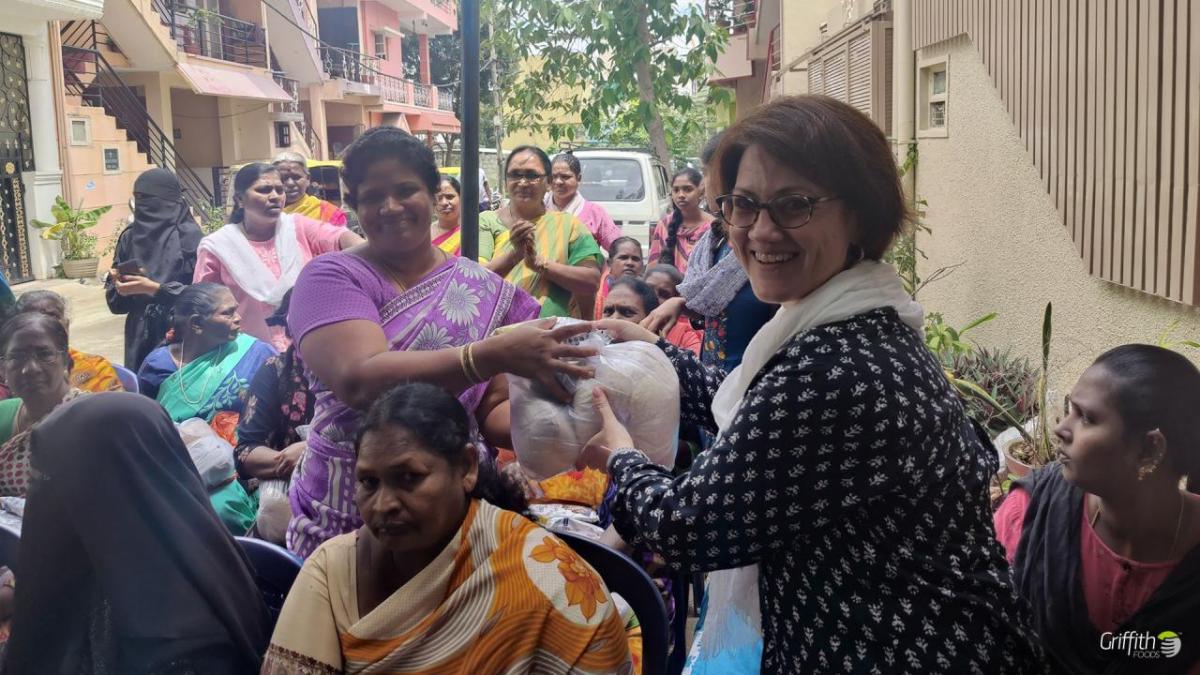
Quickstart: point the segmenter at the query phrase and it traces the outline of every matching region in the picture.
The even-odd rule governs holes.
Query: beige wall
[[[1200,310],[1113,285],[1089,275],[989,77],[973,44],[962,37],[919,51],[918,60],[949,53],[948,138],[921,140],[916,193],[929,202],[925,220],[934,232],[919,239],[929,258],[921,267],[925,274],[939,267],[963,263],[950,277],[927,288],[919,298],[928,311],[941,311],[954,326],[990,311],[1000,312],[998,319],[972,333],[982,345],[1007,346],[1033,358],[1039,353],[1041,313],[1047,300],[1054,302],[1053,389],[1065,394],[1080,372],[1103,350],[1128,342],[1153,342],[1170,323],[1179,321],[1176,338],[1200,339]],[[1200,363],[1200,351],[1187,354]]]
[[[246,162],[270,160],[273,155],[274,133],[269,108],[263,101],[246,99],[218,98],[219,122],[223,164],[228,166]]]
[[[217,98],[197,95],[190,91],[181,89],[172,89],[171,94],[171,106],[173,113],[173,128],[179,130],[181,137],[173,141],[177,151],[187,164],[194,168],[217,166],[222,165],[221,156],[221,139]]]
[[[347,126],[366,125],[367,121],[364,114],[362,106],[336,102],[332,101],[326,101],[325,108],[326,124],[329,126]]]

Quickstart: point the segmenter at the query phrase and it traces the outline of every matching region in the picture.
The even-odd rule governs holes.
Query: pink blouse
[[[1090,621],[1098,632],[1114,631],[1142,607],[1175,567],[1179,560],[1157,563],[1142,563],[1117,555],[1102,541],[1088,521],[1087,510],[1083,508],[1080,538],[1080,550],[1083,591]],[[1024,517],[1030,498],[1028,491],[1020,488],[1014,488],[993,516],[998,541],[1004,546],[1010,565],[1014,560],[1022,531]]]
[[[282,327],[271,327],[266,324],[266,319],[274,313],[275,307],[251,297],[239,288],[218,257],[206,249],[201,249],[197,255],[193,283],[204,282],[221,283],[229,288],[238,304],[242,331],[252,336],[271,344],[281,353],[287,349],[289,342]],[[339,239],[346,231],[345,227],[315,220],[297,215],[292,215],[301,256],[305,263],[321,253],[339,250]],[[277,278],[281,270],[274,239],[260,242],[250,241],[251,247],[262,262]]]

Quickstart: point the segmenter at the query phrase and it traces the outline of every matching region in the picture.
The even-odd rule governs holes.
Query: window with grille
[[[105,174],[119,173],[121,169],[119,148],[107,147],[103,149],[103,168]]]
[[[276,122],[275,126],[276,146],[282,148],[291,147],[291,125],[287,122]]]
[[[381,59],[386,60],[388,59],[387,52],[387,36],[383,33],[374,33],[374,55]]]
[[[918,122],[918,135],[928,137],[943,137],[947,135],[948,93],[948,57],[941,57],[933,60],[924,61],[919,64],[918,89],[918,104],[920,115]]]

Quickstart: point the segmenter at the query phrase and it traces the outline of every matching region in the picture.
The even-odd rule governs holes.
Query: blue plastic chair
[[[668,647],[668,625],[665,605],[656,585],[646,572],[635,562],[623,554],[601,543],[573,534],[557,531],[553,533],[565,542],[599,573],[610,592],[617,593],[630,605],[640,624],[643,643],[643,675],[665,675],[667,671]]]
[[[135,372],[117,364],[112,365],[124,390],[133,393],[140,393],[140,389],[137,376]]]
[[[256,582],[270,615],[270,620],[272,631],[281,612],[284,601],[302,566],[302,560],[284,548],[263,540],[244,537],[235,537],[251,564]]]

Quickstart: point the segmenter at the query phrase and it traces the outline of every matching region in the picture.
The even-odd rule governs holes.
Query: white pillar
[[[51,73],[47,22],[33,22],[30,30],[22,35],[25,52],[33,148],[36,165],[35,171],[22,173],[27,221],[35,219],[53,222],[52,206],[56,197],[63,193],[56,123],[54,116],[55,107]],[[37,278],[45,278],[52,275],[54,266],[59,262],[58,244],[40,239],[40,231],[30,225],[26,230],[32,274]]]
[[[915,135],[915,54],[912,41],[912,0],[895,0],[893,4],[893,109],[892,132],[899,145],[898,150],[902,159],[907,151],[907,143],[913,140]]]

